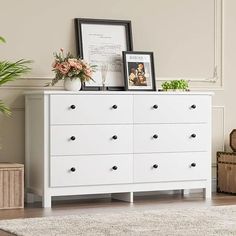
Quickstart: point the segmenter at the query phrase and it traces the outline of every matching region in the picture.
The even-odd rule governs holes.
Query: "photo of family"
[[[123,52],[124,71],[125,75],[125,80],[126,90],[151,90],[151,91],[155,90],[155,77],[154,72],[153,57],[153,53],[149,52],[132,52],[128,51],[130,52]]]
[[[147,77],[146,79],[144,64],[140,62],[141,63],[136,63],[130,62],[128,63],[129,73],[129,86],[147,86]]]

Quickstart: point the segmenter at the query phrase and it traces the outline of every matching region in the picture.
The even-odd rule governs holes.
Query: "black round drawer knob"
[[[191,163],[191,167],[196,167],[196,163]]]
[[[113,170],[117,170],[119,168],[117,166],[113,166],[112,168]]]
[[[196,134],[191,134],[191,138],[196,138]]]
[[[115,135],[111,138],[115,140],[118,138],[117,135]]]
[[[157,166],[159,165],[155,164],[154,163],[153,168],[157,169],[159,167]]]
[[[117,109],[119,107],[117,105],[113,105],[112,107],[113,109]]]
[[[75,172],[76,170],[77,169],[73,167],[69,170],[72,172]]]
[[[71,139],[73,141],[77,138],[75,136],[71,136],[70,140]]]
[[[155,133],[153,136],[154,139],[157,139],[158,137],[157,133],[156,135]]]
[[[75,109],[77,107],[75,105],[71,105],[70,107],[71,109]]]
[[[194,103],[192,106],[191,104],[191,109],[196,109],[196,105]]]
[[[157,109],[158,107],[158,105],[156,104],[152,106],[154,107],[152,108]]]

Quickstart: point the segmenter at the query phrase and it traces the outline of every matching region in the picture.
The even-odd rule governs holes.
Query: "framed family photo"
[[[122,51],[133,51],[132,33],[131,26],[131,21],[121,20],[95,19],[79,18],[74,19],[75,23],[76,43],[78,56],[84,59],[93,65],[97,65],[96,70],[93,74],[93,78],[94,82],[85,83],[83,87],[84,90],[124,90],[123,68],[122,63]]]
[[[126,90],[141,91],[155,91],[156,89],[155,79],[154,64],[154,60],[153,53],[151,52],[146,52],[128,51],[124,51],[123,54],[124,76],[125,88]]]

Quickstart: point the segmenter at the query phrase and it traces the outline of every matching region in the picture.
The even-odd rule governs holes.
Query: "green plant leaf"
[[[5,43],[6,43],[6,40],[2,37],[0,35],[0,42]]]
[[[10,111],[9,107],[7,107],[0,99],[0,112],[1,112],[6,115],[9,116],[11,115],[11,111]]]
[[[18,78],[24,74],[29,72],[32,69],[27,65],[33,62],[29,60],[20,59],[22,60],[16,61],[18,62],[0,61],[0,86],[6,83],[14,80]]]
[[[29,60],[27,60],[21,59],[21,60],[14,62],[4,61],[0,61],[0,86],[8,82],[13,81],[31,70],[31,69],[28,65],[33,62]],[[0,100],[0,112],[4,113],[5,115],[10,116],[11,112],[9,108]]]
[[[171,89],[176,90],[176,89],[187,90],[188,88],[188,81],[184,80],[173,80],[171,81],[166,81],[163,83],[161,85],[164,91],[165,90]]]
[[[15,62],[4,61],[0,61],[0,86],[1,86],[6,83],[14,80],[20,77],[24,74],[30,71],[31,69],[28,65],[33,62],[30,60],[26,60],[22,59]],[[9,116],[11,113],[10,109],[4,104],[2,100],[0,100],[0,112],[1,112]],[[6,41],[1,35],[0,38],[0,42],[5,43]]]

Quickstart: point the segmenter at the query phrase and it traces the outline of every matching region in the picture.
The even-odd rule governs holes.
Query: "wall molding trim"
[[[179,77],[157,77],[156,80],[159,81],[173,80],[182,79],[189,81],[195,89],[209,89],[209,86],[211,90],[223,90],[222,61],[222,46],[223,16],[223,0],[214,0],[214,53],[214,64],[212,73],[212,77],[208,78],[202,78],[197,76],[195,77],[187,77],[183,76]],[[204,83],[204,85],[199,85],[199,83]],[[215,85],[218,81],[220,81],[219,84]]]
[[[222,61],[222,39],[223,39],[222,35],[223,27],[222,28],[223,22],[223,0],[213,0],[214,6],[214,47],[214,68],[212,72],[212,77],[208,78],[199,78],[198,76],[189,78],[184,76],[178,77],[156,77],[157,82],[168,80],[179,79],[183,79],[188,80],[191,84],[191,89],[196,90],[194,89],[215,90],[223,90]],[[46,76],[42,76],[38,75],[39,76],[33,76],[20,78],[13,82],[11,82],[4,86],[0,87],[0,89],[18,89],[22,90],[29,89],[45,89],[45,84],[54,78],[50,75]],[[61,85],[57,85],[53,87],[47,87],[48,90],[55,89],[61,89],[62,87]]]
[[[50,90],[59,89],[63,89],[62,81],[52,87],[48,87],[45,85],[53,79],[53,77],[29,77],[27,78],[20,78],[12,82],[10,82],[6,85],[0,86],[0,90],[3,89],[14,89],[25,90],[44,89]]]

